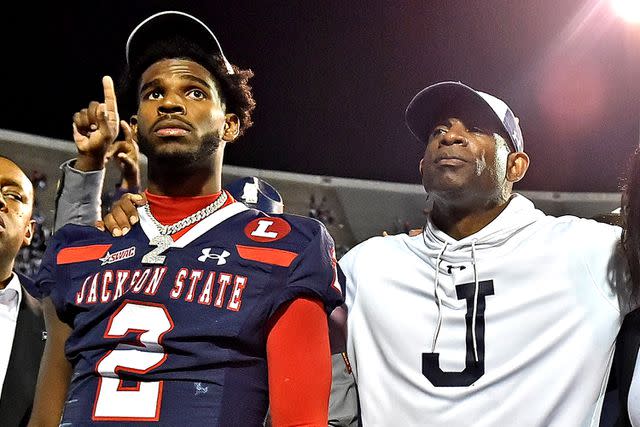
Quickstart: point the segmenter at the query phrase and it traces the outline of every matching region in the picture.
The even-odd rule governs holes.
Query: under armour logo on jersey
[[[204,262],[209,259],[213,259],[217,260],[217,265],[221,265],[226,264],[226,258],[231,254],[227,250],[223,250],[222,254],[211,254],[212,248],[206,248],[202,250],[202,255],[197,259],[201,262]]]

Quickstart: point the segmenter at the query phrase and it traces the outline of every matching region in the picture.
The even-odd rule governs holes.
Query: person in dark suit
[[[0,400],[0,425],[8,427],[27,425],[30,416],[40,362],[46,338],[45,325],[40,304],[29,292],[34,292],[33,282],[25,276],[13,271],[14,260],[20,248],[29,244],[33,235],[35,223],[31,218],[34,198],[34,191],[30,180],[16,163],[5,157],[0,157],[0,383],[1,387]]]

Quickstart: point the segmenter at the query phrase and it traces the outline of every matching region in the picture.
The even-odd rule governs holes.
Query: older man
[[[616,280],[615,263],[621,228],[574,217],[551,218],[538,210],[523,196],[512,192],[513,184],[522,179],[529,165],[519,124],[511,109],[499,98],[457,82],[441,82],[428,87],[415,96],[405,112],[409,129],[425,147],[419,166],[424,187],[433,205],[422,234],[375,237],[355,247],[339,261],[347,285],[348,327],[348,349],[358,385],[364,425],[507,426],[578,426],[597,425],[615,341],[625,309],[624,289]]]

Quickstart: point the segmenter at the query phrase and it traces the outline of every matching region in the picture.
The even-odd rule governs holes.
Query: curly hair
[[[253,125],[252,114],[256,104],[252,94],[252,89],[248,82],[255,74],[249,69],[244,70],[235,65],[231,64],[234,74],[229,74],[223,60],[218,56],[205,51],[197,44],[190,40],[179,36],[173,37],[157,41],[148,47],[146,51],[138,57],[132,59],[122,74],[120,84],[121,92],[119,98],[124,101],[122,110],[130,114],[137,110],[138,102],[140,79],[144,71],[152,64],[163,59],[174,58],[187,59],[198,63],[208,70],[219,85],[220,95],[228,113],[234,113],[240,118],[239,136],[243,134],[247,129]]]

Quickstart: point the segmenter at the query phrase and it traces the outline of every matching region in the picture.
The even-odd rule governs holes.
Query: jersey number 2
[[[462,387],[469,386],[479,379],[484,373],[485,343],[484,334],[485,326],[484,315],[486,304],[486,296],[494,294],[493,280],[479,282],[477,306],[475,316],[475,332],[477,348],[477,360],[476,362],[473,347],[473,335],[472,331],[474,316],[475,283],[467,283],[456,286],[457,299],[461,300],[466,299],[467,311],[465,316],[466,330],[466,352],[465,369],[459,372],[449,372],[441,370],[439,362],[439,353],[422,353],[422,373],[435,387]]]
[[[167,357],[161,344],[163,335],[174,328],[173,320],[163,305],[145,302],[125,301],[110,318],[104,338],[122,338],[130,334],[134,334],[133,344],[120,344],[100,359],[96,366],[99,379],[93,413],[93,420],[130,421],[158,421],[162,400],[163,381],[136,382],[126,386],[118,374],[123,372],[142,374],[149,372],[164,363]]]

